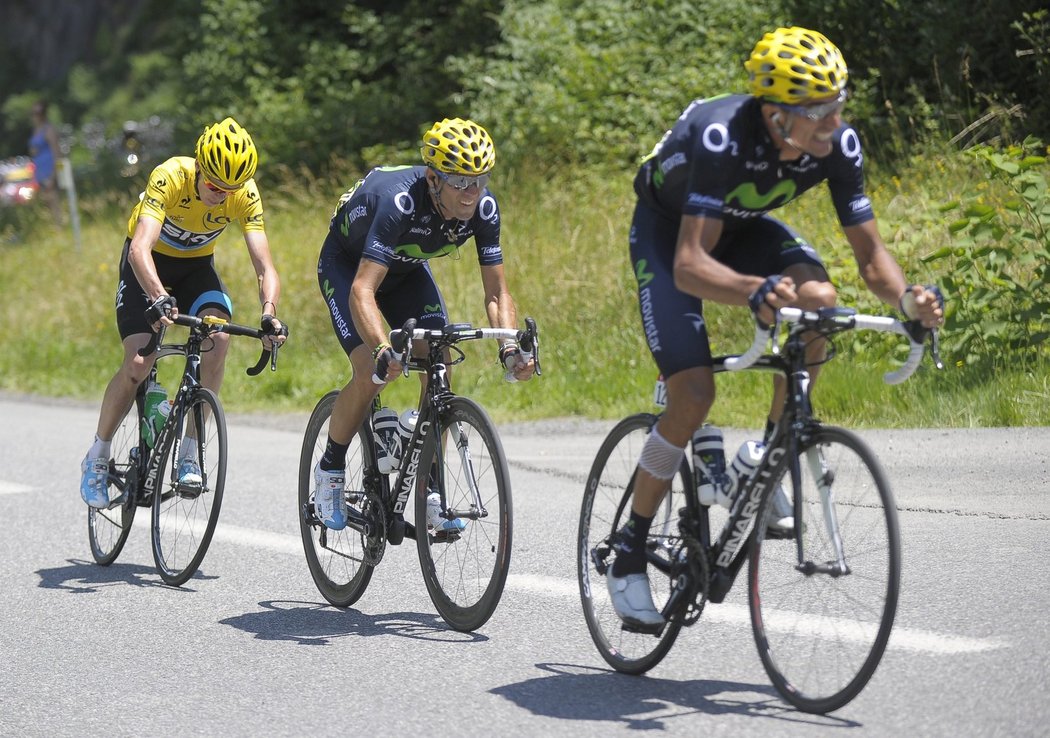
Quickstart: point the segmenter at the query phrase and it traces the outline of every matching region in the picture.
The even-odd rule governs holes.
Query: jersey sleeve
[[[872,220],[875,216],[864,188],[863,155],[859,136],[853,127],[845,126],[839,130],[832,162],[828,172],[827,183],[840,223],[845,227],[856,225]]]
[[[736,167],[731,155],[732,147],[729,129],[721,122],[712,122],[706,126],[702,133],[696,136],[693,148],[689,155],[689,173],[681,213],[685,215],[722,219],[723,215],[723,208],[728,189],[728,176]]]
[[[368,230],[362,252],[362,257],[389,267],[405,223],[413,208],[407,205],[405,198],[410,196],[405,192],[400,191],[382,196],[377,202],[375,215]]]
[[[149,217],[163,223],[166,217],[167,211],[176,205],[179,199],[182,185],[180,180],[182,176],[176,159],[171,159],[155,167],[151,173],[141,199],[139,206],[133,216],[133,221],[142,216]]]
[[[475,243],[478,255],[479,265],[484,266],[490,266],[502,264],[503,260],[500,242],[500,215],[499,208],[496,198],[487,190],[479,201],[475,215]]]
[[[244,232],[264,230],[263,207],[261,197],[254,179],[250,179],[242,189],[230,197],[236,198],[235,207],[230,217],[239,221]]]

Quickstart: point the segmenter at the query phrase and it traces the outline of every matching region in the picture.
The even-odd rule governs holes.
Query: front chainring
[[[362,559],[364,564],[372,566],[378,565],[382,561],[387,543],[387,525],[385,511],[380,497],[374,493],[369,491],[359,493],[361,498],[359,502],[361,514],[365,522],[361,535],[363,544]]]

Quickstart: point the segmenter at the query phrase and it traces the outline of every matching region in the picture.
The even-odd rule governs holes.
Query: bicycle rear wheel
[[[341,531],[330,530],[316,517],[313,502],[313,469],[323,455],[327,441],[329,420],[339,391],[332,391],[322,397],[315,407],[309,420],[300,457],[298,501],[300,530],[307,562],[314,582],[323,597],[335,607],[348,607],[359,599],[369,584],[375,565],[367,562],[368,540],[361,526],[352,521]],[[375,452],[366,422],[352,440],[346,455],[346,489],[354,496],[362,499],[368,474],[375,474]]]
[[[750,605],[754,636],[763,665],[777,690],[800,711],[823,714],[839,708],[854,698],[870,680],[884,652],[895,616],[899,587],[901,553],[897,515],[889,484],[874,454],[859,437],[841,428],[818,428],[804,443],[799,457],[800,483],[796,488],[787,472],[781,480],[801,514],[801,561],[797,540],[769,540],[761,528],[752,541],[749,566]],[[841,540],[845,573],[837,566],[836,537]],[[771,494],[763,504],[759,520],[773,500]]]
[[[154,560],[163,582],[177,587],[190,579],[197,570],[207,551],[217,523],[223,496],[227,462],[227,432],[224,412],[218,399],[212,391],[202,387],[192,391],[180,424],[185,435],[196,438],[195,460],[201,472],[202,484],[180,485],[178,475],[179,459],[173,458],[174,434],[164,449],[155,449],[161,456],[158,471],[157,491],[154,495],[152,511],[152,544]]]
[[[508,464],[495,426],[481,407],[468,398],[456,397],[450,400],[440,419],[438,431],[443,454],[437,458],[424,459],[417,477],[415,511],[417,546],[423,576],[432,601],[442,617],[453,629],[470,632],[480,627],[491,617],[502,595],[509,569],[512,540],[512,506]],[[460,515],[467,525],[460,533],[442,538],[427,527],[427,496],[429,475],[424,471],[436,467],[446,507]],[[474,489],[486,514],[482,518],[476,503]]]
[[[103,509],[88,507],[88,526],[89,540],[93,557],[99,565],[108,566],[119,556],[130,533],[136,510],[134,498],[138,469],[131,452],[139,448],[139,429],[137,408],[135,403],[118,426],[112,440],[109,473],[110,497],[114,499],[111,489],[115,488],[123,499],[120,504]]]
[[[671,620],[657,636],[627,630],[613,608],[606,584],[606,575],[616,556],[611,544],[615,534],[629,518],[635,471],[642,449],[657,418],[654,414],[642,413],[623,418],[608,434],[594,460],[584,493],[579,524],[577,558],[580,593],[586,624],[593,640],[604,660],[620,673],[641,674],[655,667],[670,650],[682,627],[681,621]],[[666,495],[653,520],[648,544],[650,551],[670,551],[678,542],[677,509],[684,504],[684,491],[690,483],[687,463],[683,461],[681,472],[672,480],[671,493]],[[662,611],[671,593],[671,580],[651,565],[649,572],[655,606]]]

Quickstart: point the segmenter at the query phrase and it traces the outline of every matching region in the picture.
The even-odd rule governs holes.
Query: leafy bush
[[[924,262],[943,266],[943,285],[948,303],[944,346],[958,363],[995,365],[1010,355],[1012,363],[1028,361],[1049,355],[1045,341],[1050,335],[1050,202],[1046,148],[1040,140],[1030,137],[1021,144],[1000,150],[984,145],[975,147],[970,153],[978,165],[1002,185],[1006,196],[977,194],[964,202],[948,202],[942,210],[960,215],[948,227],[954,242],[925,257]]]
[[[659,0],[627,6],[618,0],[594,0],[584,3],[573,0],[508,0],[500,17],[502,39],[492,59],[464,55],[455,62],[465,89],[456,99],[488,126],[502,152],[523,165],[542,168],[571,163],[598,163],[621,167],[632,164],[649,151],[690,100],[726,92],[744,92],[743,62],[758,38],[768,29],[779,6],[777,2],[729,0],[716,9],[690,0]]]

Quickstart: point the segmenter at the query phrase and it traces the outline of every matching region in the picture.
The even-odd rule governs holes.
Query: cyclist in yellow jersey
[[[253,178],[259,158],[251,135],[231,117],[207,127],[198,139],[194,157],[173,157],[155,168],[130,217],[120,265],[116,299],[117,322],[124,349],[123,363],[107,386],[101,406],[95,439],[82,464],[81,496],[88,505],[100,508],[108,506],[107,474],[110,446],[114,433],[134,401],[136,390],[148,375],[156,356],[140,357],[138,352],[160,326],[172,324],[167,312],[232,318],[233,306],[225,286],[214,268],[213,254],[217,238],[230,223],[238,221],[258,279],[263,327],[282,328],[276,315],[281,286],[264,229],[262,201]],[[221,332],[213,336],[214,347],[202,355],[201,384],[218,393],[222,384],[229,337]],[[192,438],[182,444],[179,477],[185,483],[200,482],[200,472],[193,460]],[[284,341],[283,335],[262,339],[267,348]]]

